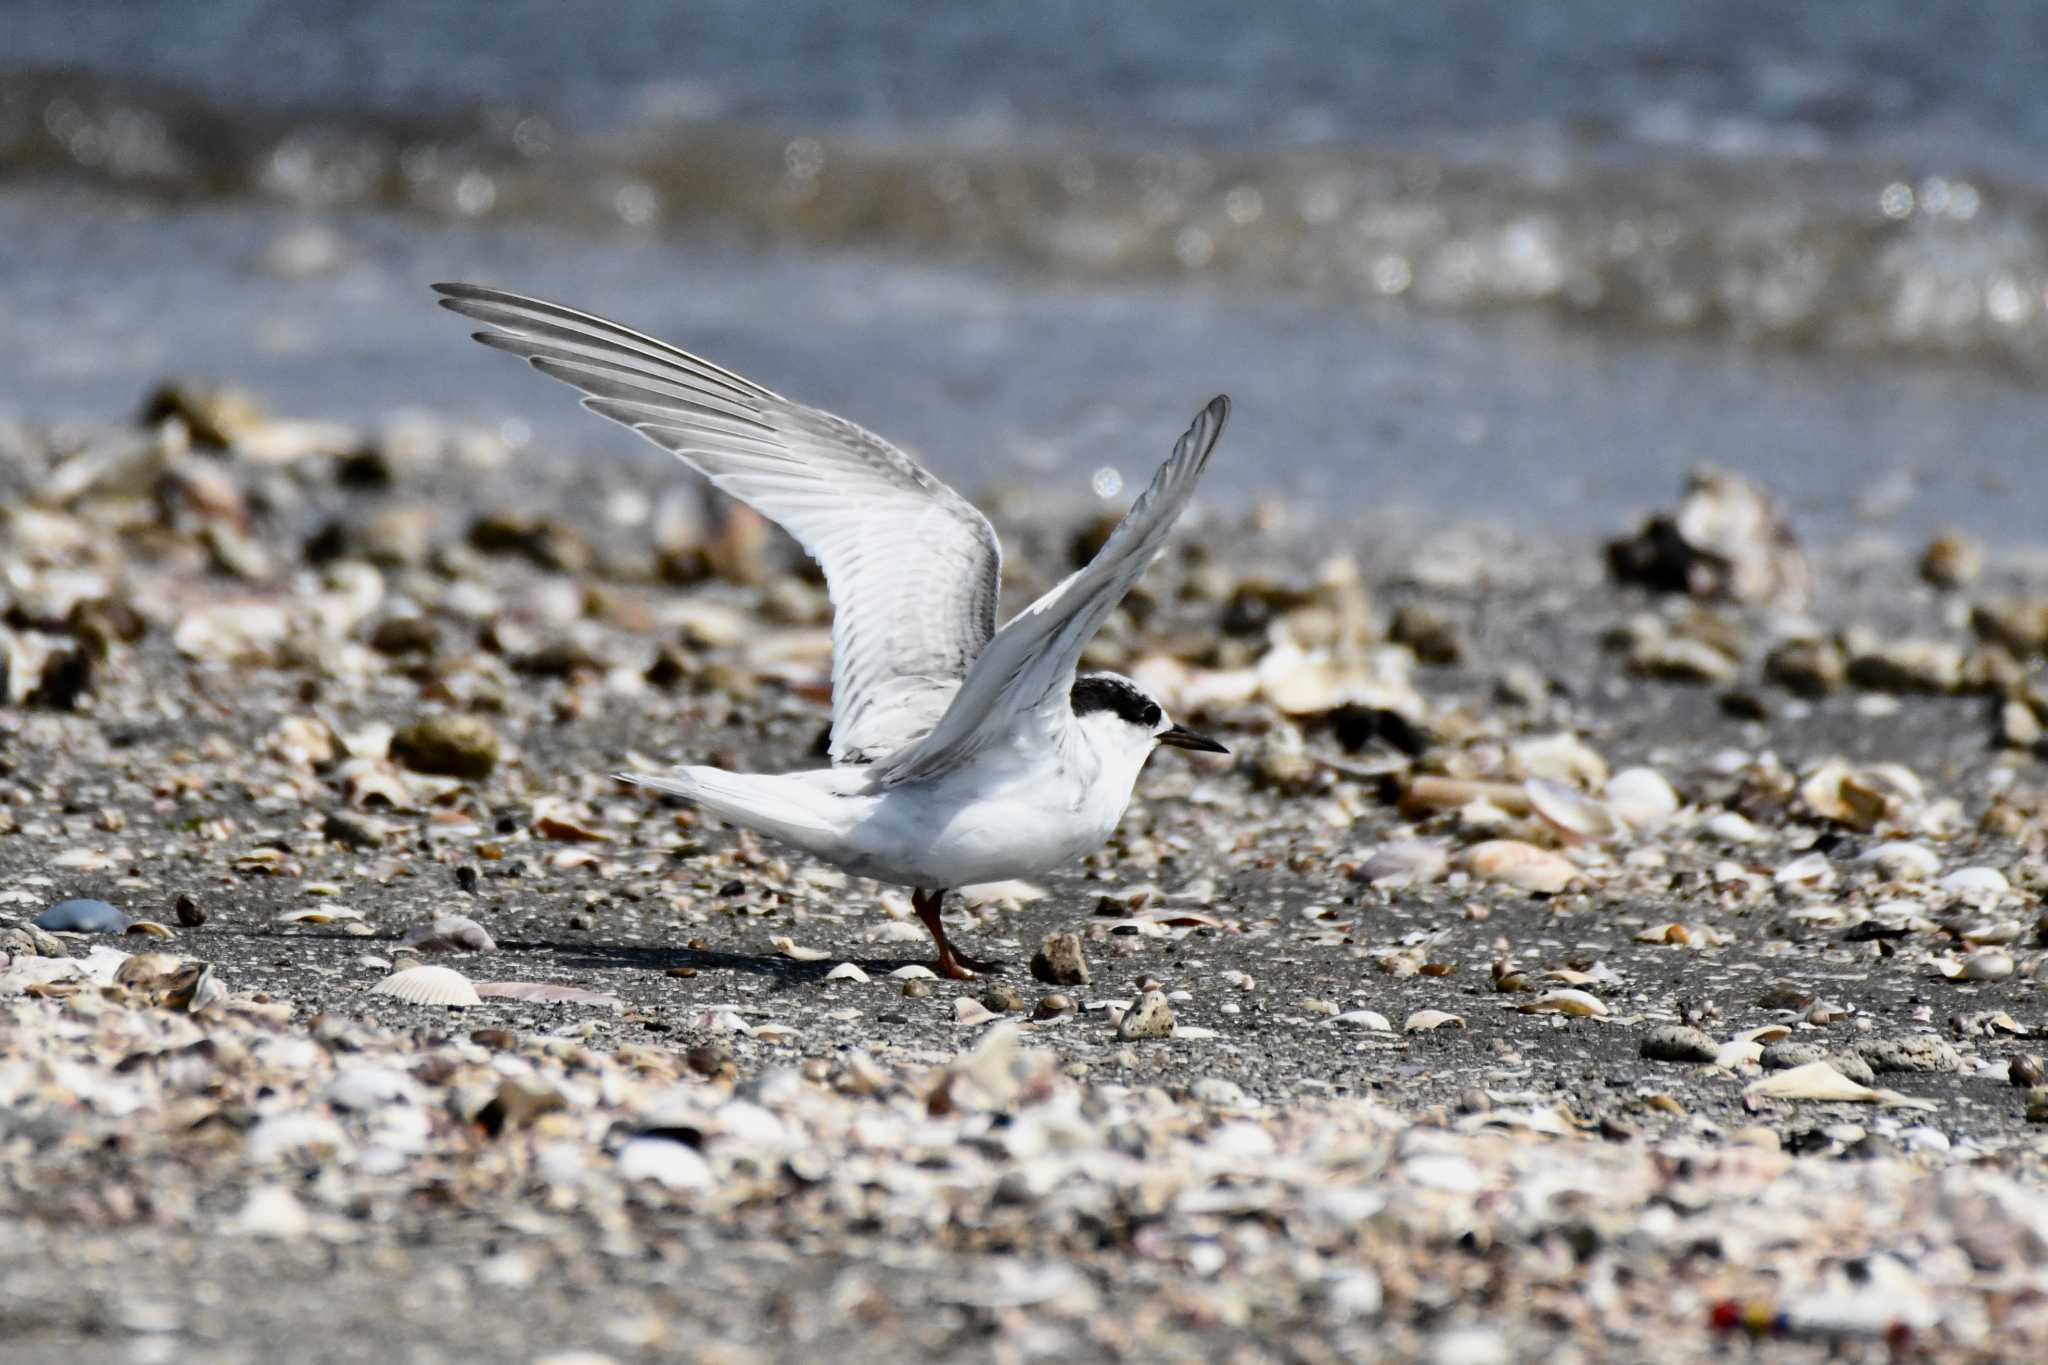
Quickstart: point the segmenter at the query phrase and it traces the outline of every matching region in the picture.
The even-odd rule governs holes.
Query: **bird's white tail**
[[[843,832],[830,817],[826,795],[796,775],[740,774],[705,766],[681,766],[664,776],[619,773],[619,779],[690,800],[728,821],[782,841],[806,852],[833,848]]]

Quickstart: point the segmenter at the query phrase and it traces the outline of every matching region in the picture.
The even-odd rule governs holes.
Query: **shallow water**
[[[1103,465],[1141,478],[1203,398],[1224,388],[1240,402],[1219,494],[1279,493],[1345,516],[1368,510],[1598,532],[1670,497],[1684,468],[1709,460],[1762,474],[1822,534],[1839,536],[1872,514],[1908,535],[1954,521],[2000,541],[2039,539],[2036,428],[2048,363],[2048,95],[2033,70],[2048,19],[2020,4],[1147,7],[987,10],[935,5],[446,5],[377,0],[331,14],[268,0],[145,6],[16,0],[0,82],[0,414],[105,416],[168,371],[242,381],[282,408],[362,419],[425,404],[516,422],[574,452],[633,450],[538,381],[468,346],[423,290],[432,278],[473,278],[609,312],[906,441],[968,488],[1041,480],[1080,491]]]

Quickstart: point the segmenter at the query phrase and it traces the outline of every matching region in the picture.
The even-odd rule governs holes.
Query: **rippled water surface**
[[[358,417],[426,402],[516,417],[585,451],[619,447],[555,393],[469,347],[423,300],[429,278],[473,276],[610,311],[913,442],[968,486],[1145,465],[1210,390],[1239,397],[1237,488],[1315,497],[1325,509],[1412,507],[1598,529],[1670,491],[1682,467],[1707,459],[1761,471],[1825,525],[1877,510],[1910,530],[1955,519],[2005,538],[2039,537],[2035,440],[2048,364],[2048,16],[2022,4],[1097,6],[367,3],[320,9],[265,0],[153,4],[14,0],[0,72],[0,412],[41,417],[106,410],[167,369],[237,378],[287,404]]]

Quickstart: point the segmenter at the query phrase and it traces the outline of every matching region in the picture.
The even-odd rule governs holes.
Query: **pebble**
[[[394,734],[390,743],[390,757],[415,772],[473,780],[488,777],[500,759],[500,741],[489,724],[474,716],[446,714],[417,721]]]
[[[1963,1069],[1963,1060],[1953,1047],[1940,1039],[1924,1035],[1910,1037],[1871,1039],[1855,1043],[1854,1050],[1876,1073],[1906,1073],[1957,1072]]]
[[[1651,1029],[1643,1036],[1639,1048],[1640,1055],[1649,1060],[1688,1063],[1713,1062],[1718,1055],[1720,1047],[1712,1037],[1698,1028],[1681,1025],[1663,1025]]]
[[[1059,932],[1046,935],[1030,963],[1031,974],[1037,979],[1048,984],[1072,986],[1089,984],[1090,976],[1080,936],[1072,932]]]
[[[1801,696],[1818,697],[1838,691],[1846,684],[1848,669],[1841,650],[1834,642],[1824,639],[1793,639],[1776,646],[1767,654],[1764,665],[1764,678]]]
[[[103,900],[80,898],[55,903],[35,918],[34,926],[53,933],[121,934],[127,930],[130,921],[115,906]]]
[[[1027,1008],[1027,1002],[1021,993],[1008,984],[998,982],[988,987],[979,997],[981,1005],[995,1013],[1008,1013],[1021,1012]]]
[[[1963,533],[1951,530],[1937,535],[1926,545],[1919,562],[1919,574],[1928,583],[1941,589],[1955,589],[1969,586],[1982,576],[1987,556],[1982,543]]]
[[[1145,991],[1119,1020],[1116,1031],[1117,1037],[1125,1041],[1171,1037],[1175,1024],[1174,1014],[1165,994],[1158,990]]]

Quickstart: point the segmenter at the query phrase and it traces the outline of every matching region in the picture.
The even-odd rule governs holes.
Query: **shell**
[[[364,918],[360,912],[343,907],[303,907],[279,913],[274,922],[281,925],[301,923],[319,925],[335,922],[360,921]]]
[[[1656,770],[1645,767],[1631,767],[1615,774],[1604,786],[1604,794],[1608,808],[1629,827],[1642,831],[1653,830],[1670,821],[1681,807],[1680,798],[1669,782]]]
[[[406,945],[427,952],[494,952],[497,946],[489,933],[474,919],[462,914],[443,914],[428,923],[416,926],[407,933],[404,940]]]
[[[1924,844],[1908,841],[1896,840],[1884,843],[1863,853],[1857,861],[1874,865],[1883,876],[1895,881],[1910,882],[1930,880],[1939,870],[1941,863],[1940,856]]]
[[[1567,1014],[1579,1017],[1605,1018],[1609,1013],[1608,1007],[1596,997],[1585,991],[1573,989],[1561,989],[1548,992],[1532,1000],[1516,1006],[1517,1010],[1524,1013],[1537,1013],[1550,1012]]]
[[[866,983],[871,979],[864,970],[852,962],[841,962],[826,974],[825,980],[830,981],[846,980],[856,983]]]
[[[1489,840],[1475,845],[1466,851],[1462,860],[1465,869],[1478,880],[1498,883],[1534,893],[1553,894],[1559,892],[1580,875],[1580,869],[1560,855],[1524,842],[1512,840]]]
[[[372,993],[391,996],[409,1003],[434,1006],[465,1007],[480,1005],[482,1000],[472,983],[460,973],[448,968],[436,966],[420,966],[393,973],[372,986]]]
[[[1403,840],[1380,845],[1354,875],[1357,880],[1380,886],[1401,887],[1425,885],[1442,879],[1448,871],[1449,861],[1446,851],[1439,843],[1423,840]]]
[[[1460,1016],[1436,1009],[1423,1009],[1413,1013],[1404,1021],[1403,1032],[1410,1033],[1429,1031],[1448,1025],[1462,1029],[1466,1027],[1466,1021]]]
[[[1622,824],[1604,803],[1562,783],[1545,778],[1529,778],[1522,784],[1532,811],[1567,843],[1606,842],[1622,832]]]

